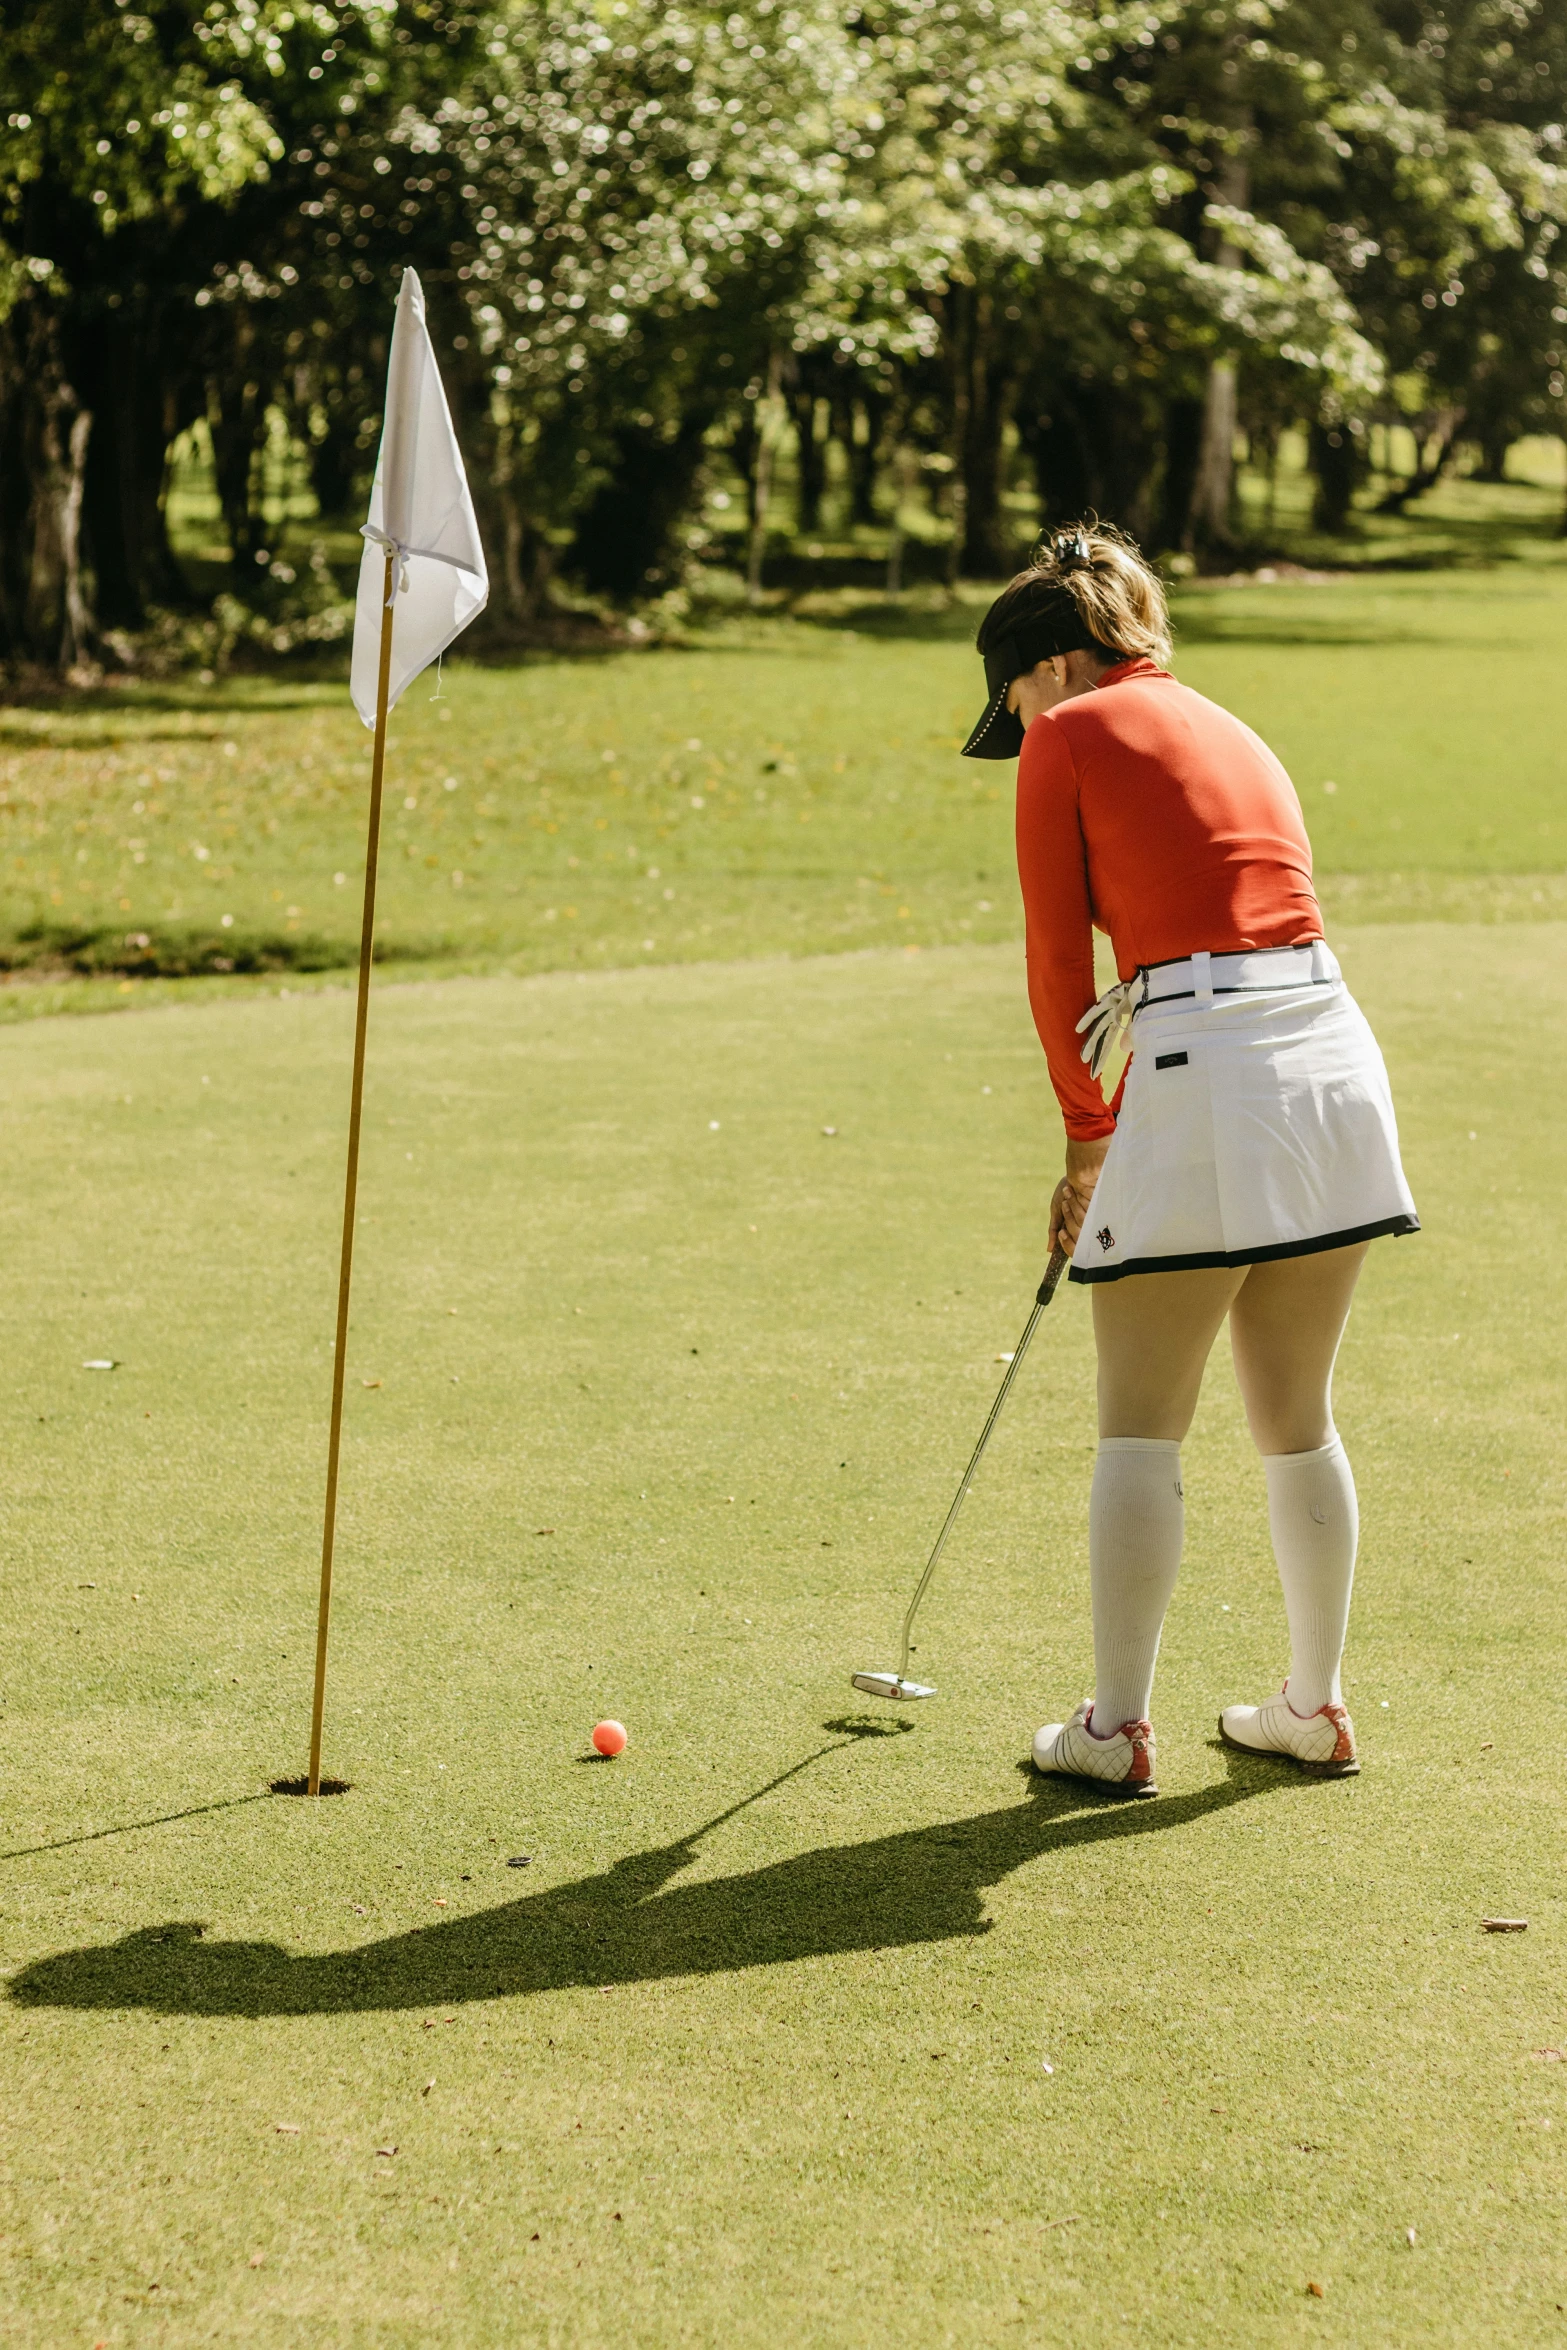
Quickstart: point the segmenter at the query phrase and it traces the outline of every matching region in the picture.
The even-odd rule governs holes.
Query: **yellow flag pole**
[[[386,557],[365,875],[340,1268],[320,1582],[308,1783],[308,1795],[319,1796],[329,1623],[359,1155],[392,641],[395,550],[388,546]]]

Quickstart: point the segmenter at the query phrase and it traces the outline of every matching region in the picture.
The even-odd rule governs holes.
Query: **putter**
[[[908,1702],[932,1698],[936,1688],[908,1679],[912,1632],[919,1609],[1042,1313],[1050,1303],[1068,1261],[1059,1246],[1052,1254],[1028,1319],[981,1432],[973,1454],[905,1613],[901,1635],[901,1660],[897,1672],[865,1671],[851,1674],[851,1685],[860,1692],[899,1702]]]

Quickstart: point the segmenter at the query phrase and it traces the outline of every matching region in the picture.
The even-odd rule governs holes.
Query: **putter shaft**
[[[1027,1321],[980,1434],[972,1456],[912,1596],[902,1623],[899,1683],[907,1679],[913,1629],[919,1609],[1025,1355],[1041,1315],[1053,1297],[1068,1260],[1059,1247],[1054,1250]]]
[[[1068,1261],[1059,1246],[1053,1252],[1032,1309],[985,1422],[971,1458],[910,1601],[902,1623],[900,1667],[895,1675],[881,1671],[852,1674],[851,1685],[867,1693],[899,1701],[934,1696],[934,1688],[908,1680],[912,1633],[917,1614],[1042,1313],[1052,1299]]]

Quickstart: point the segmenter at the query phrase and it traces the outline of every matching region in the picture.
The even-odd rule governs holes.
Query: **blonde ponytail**
[[[1026,583],[1062,587],[1071,595],[1086,632],[1111,660],[1146,658],[1167,669],[1172,659],[1170,623],[1163,584],[1132,540],[1113,526],[1090,520],[1058,530],[1039,543],[1029,568],[1010,583],[1017,589]]]

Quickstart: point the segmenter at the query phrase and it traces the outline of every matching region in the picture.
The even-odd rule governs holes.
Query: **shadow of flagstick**
[[[52,1841],[0,1852],[0,1862],[39,1855],[79,1845],[102,1840],[272,1799],[270,1790],[192,1807],[174,1813],[65,1837]]]
[[[969,1817],[852,1844],[824,1847],[738,1874],[672,1887],[704,1836],[844,1742],[833,1742],[679,1840],[626,1857],[608,1870],[495,1907],[348,1949],[297,1958],[273,1943],[204,1942],[200,1925],[175,1922],[35,1961],[11,1979],[10,1999],[25,2007],[148,2009],[165,2014],[260,2017],[400,2010],[696,1976],[977,1937],[992,1930],[983,1895],[1022,1865],[1086,1846],[1181,1830],[1246,1800],[1317,1793],[1312,1784],[1251,1758],[1224,1754],[1225,1778],[1193,1794],[1128,1805],[1035,1775],[1024,1799]]]

